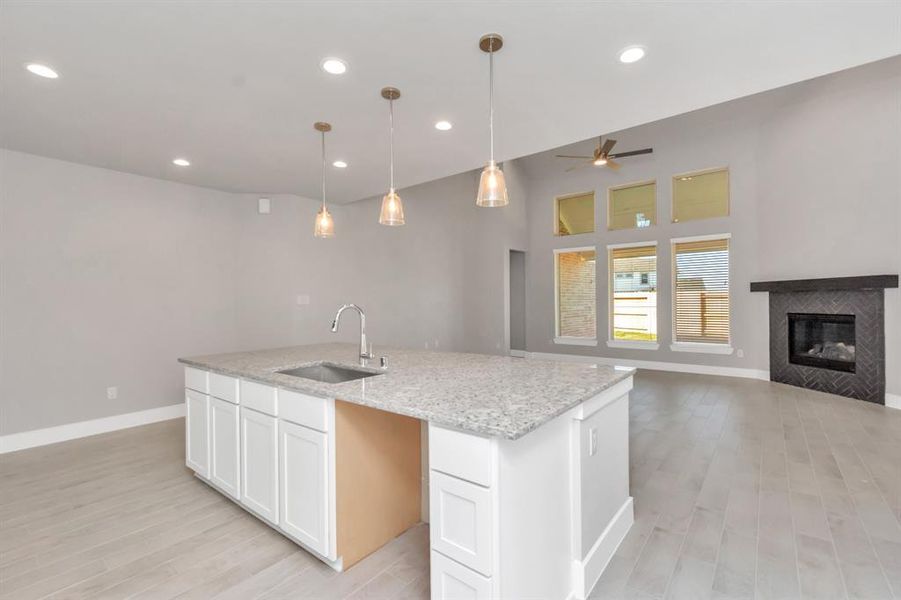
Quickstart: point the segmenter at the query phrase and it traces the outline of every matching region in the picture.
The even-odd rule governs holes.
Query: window
[[[657,349],[657,276],[656,261],[657,249],[654,243],[642,243],[609,246],[609,261],[612,278],[609,301],[610,311],[610,337],[609,346],[626,346]]]
[[[679,175],[673,178],[673,196],[672,219],[674,223],[700,219],[729,216],[729,174],[728,169],[713,169],[699,172]]]
[[[720,352],[732,353],[728,346],[730,339],[729,256],[729,235],[720,235],[673,240],[674,282],[674,339],[673,350]],[[711,349],[710,345],[721,345]]]
[[[557,321],[555,342],[588,345],[596,345],[596,254],[593,247],[555,250],[556,296]]]
[[[594,192],[589,192],[559,197],[555,199],[555,209],[556,225],[555,234],[561,236],[595,232],[594,203]]]
[[[656,224],[656,181],[645,181],[608,189],[608,230],[643,228]]]

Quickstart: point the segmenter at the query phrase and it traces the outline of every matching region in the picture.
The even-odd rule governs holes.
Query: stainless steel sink
[[[281,374],[308,379],[321,382],[330,383],[339,383],[364,378],[380,375],[382,373],[359,370],[327,363],[319,363],[317,364],[278,371]]]

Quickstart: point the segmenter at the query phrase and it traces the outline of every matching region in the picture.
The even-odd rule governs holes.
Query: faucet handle
[[[361,358],[370,359],[374,358],[373,350],[373,346],[371,342],[370,342],[368,346],[368,350],[363,354],[362,353]]]

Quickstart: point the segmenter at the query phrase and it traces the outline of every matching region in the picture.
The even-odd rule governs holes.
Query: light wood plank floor
[[[593,592],[592,598],[901,598],[901,411],[767,382],[644,371],[637,376],[631,409],[631,464],[637,521]],[[428,527],[415,527],[345,573],[335,573],[193,477],[183,466],[183,422],[178,420],[0,456],[0,599],[61,598],[354,598],[428,598]]]

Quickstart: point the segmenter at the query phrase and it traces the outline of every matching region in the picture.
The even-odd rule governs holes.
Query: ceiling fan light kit
[[[565,170],[569,172],[589,166],[602,166],[617,170],[622,166],[613,159],[653,153],[653,148],[648,148],[632,151],[614,153],[610,153],[617,141],[612,139],[603,140],[603,137],[599,137],[597,146],[594,151],[592,156],[564,155],[554,155],[559,158],[582,160],[582,164],[576,165]]]

